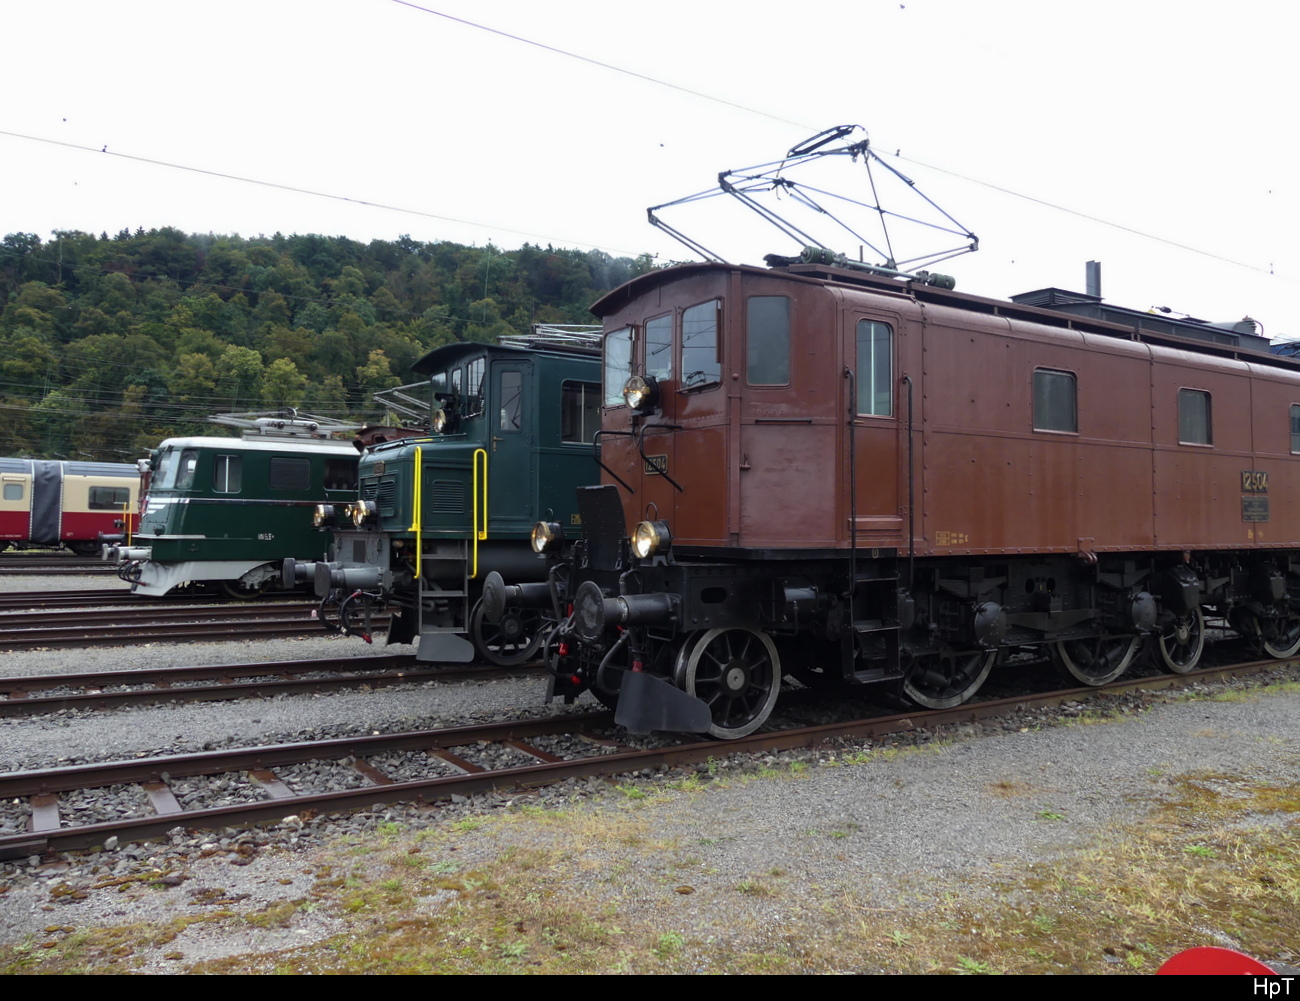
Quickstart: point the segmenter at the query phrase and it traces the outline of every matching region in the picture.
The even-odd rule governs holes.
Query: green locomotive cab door
[[[491,369],[491,411],[489,417],[487,506],[489,518],[489,538],[501,532],[526,538],[539,515],[536,509],[538,401],[534,397],[536,385],[532,377],[532,361],[526,358],[492,360]]]

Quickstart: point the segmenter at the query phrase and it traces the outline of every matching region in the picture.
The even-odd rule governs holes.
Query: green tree
[[[274,408],[292,407],[296,408],[302,406],[308,380],[298,370],[294,362],[287,358],[278,358],[267,368],[263,377],[262,390],[262,400],[268,406]]]

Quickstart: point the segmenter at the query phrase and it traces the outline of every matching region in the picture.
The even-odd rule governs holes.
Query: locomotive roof
[[[1292,369],[1300,368],[1300,360],[1271,353],[1268,339],[1238,327],[1190,321],[1102,304],[1101,298],[1050,288],[1020,295],[1009,301],[989,298],[926,285],[922,280],[903,280],[844,267],[815,264],[795,264],[768,268],[712,262],[693,262],[643,274],[606,294],[590,307],[594,315],[605,318],[653,288],[688,276],[715,271],[743,273],[820,285],[835,285],[984,314],[1174,347]]]
[[[421,375],[432,375],[469,357],[482,355],[512,356],[541,354],[568,360],[580,359],[597,360],[599,355],[599,348],[546,346],[530,347],[514,345],[488,344],[473,342],[462,342],[436,348],[415,362],[410,368]]]
[[[218,449],[224,452],[239,451],[282,453],[286,454],[303,453],[328,453],[334,455],[349,455],[354,457],[358,455],[357,449],[349,442],[334,440],[315,440],[311,439],[293,440],[280,439],[264,440],[210,436],[196,436],[166,439],[159,445],[159,449],[169,448]]]

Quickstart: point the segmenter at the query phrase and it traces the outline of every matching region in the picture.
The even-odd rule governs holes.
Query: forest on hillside
[[[291,407],[338,419],[383,419],[371,401],[372,392],[418,380],[409,365],[434,347],[458,341],[492,342],[502,334],[527,332],[533,323],[592,323],[588,307],[600,294],[654,267],[648,255],[617,259],[603,253],[528,245],[515,250],[401,239],[364,244],[344,237],[191,235],[167,228],[97,236],[60,230],[44,241],[34,234],[7,234],[0,245],[0,455],[130,462],[168,436],[224,433],[205,419],[211,414]]]

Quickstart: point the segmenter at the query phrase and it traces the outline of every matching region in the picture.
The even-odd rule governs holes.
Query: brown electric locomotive
[[[589,687],[631,730],[674,729],[738,738],[757,729],[772,711],[784,675],[817,688],[890,681],[923,707],[948,708],[973,696],[1001,654],[1021,648],[1044,648],[1074,679],[1097,686],[1119,677],[1147,641],[1168,670],[1190,672],[1202,656],[1207,618],[1221,620],[1274,658],[1300,651],[1300,509],[1284,502],[1300,488],[1300,364],[1270,353],[1252,323],[1213,325],[1113,308],[1098,298],[1050,289],[1005,302],[954,293],[935,277],[902,278],[779,258],[771,269],[713,263],[685,265],[643,275],[594,304],[605,328],[602,485],[579,491],[583,539],[565,541],[565,526],[543,522],[534,530],[534,548],[553,554],[549,584],[489,586],[489,615],[507,604],[547,605],[561,621],[545,647],[554,693],[571,698]]]

